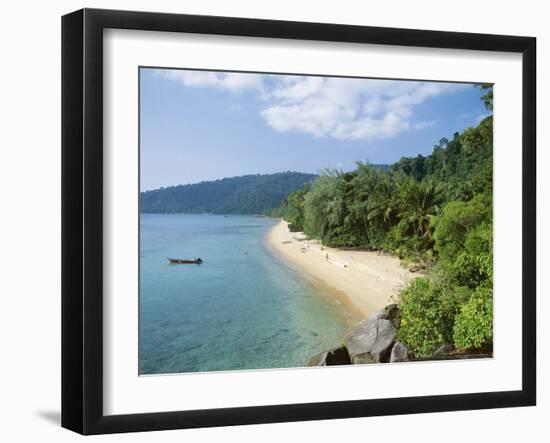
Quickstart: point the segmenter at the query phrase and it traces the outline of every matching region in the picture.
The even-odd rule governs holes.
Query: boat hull
[[[172,264],[202,264],[202,259],[198,258],[199,259],[194,259],[190,260],[186,259],[180,259],[168,258],[169,263]]]

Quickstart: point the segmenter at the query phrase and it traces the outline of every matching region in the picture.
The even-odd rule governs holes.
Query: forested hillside
[[[201,213],[224,214],[262,214],[271,209],[280,206],[282,202],[290,193],[315,179],[317,175],[295,172],[285,172],[267,175],[248,175],[192,184],[169,187],[144,192],[140,194],[141,213]]]
[[[419,357],[429,356],[441,343],[452,343],[456,349],[487,349],[492,347],[493,224],[492,187],[493,167],[493,118],[491,114],[476,126],[454,134],[451,139],[444,138],[435,146],[431,155],[403,158],[386,171],[361,162],[353,172],[327,171],[289,196],[278,211],[290,224],[291,230],[302,231],[330,246],[384,250],[396,254],[405,261],[413,261],[428,271],[429,277],[417,279],[401,293],[401,322],[399,338],[409,346],[413,354]],[[492,110],[492,85],[481,85],[486,93],[482,98],[488,110]]]

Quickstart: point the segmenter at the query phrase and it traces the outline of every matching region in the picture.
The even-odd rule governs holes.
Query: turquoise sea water
[[[142,214],[140,236],[140,305],[139,366],[140,374],[153,374],[227,370],[295,367],[304,366],[310,357],[338,343],[351,320],[339,304],[322,294],[299,275],[275,258],[264,244],[265,235],[277,221],[260,217],[244,216]],[[201,265],[169,265],[166,257],[189,258],[201,257],[205,262]]]

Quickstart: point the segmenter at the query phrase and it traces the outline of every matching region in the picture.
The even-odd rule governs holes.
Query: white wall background
[[[186,440],[196,442],[231,441],[248,442],[374,440],[419,442],[497,441],[512,441],[548,435],[546,420],[550,413],[550,385],[546,378],[550,365],[546,343],[550,338],[550,328],[541,315],[550,305],[544,297],[550,289],[550,278],[542,273],[550,264],[550,237],[539,228],[550,220],[548,198],[548,179],[543,178],[543,170],[550,174],[549,156],[543,154],[544,122],[550,120],[550,93],[543,87],[542,78],[549,75],[550,36],[544,2],[534,0],[486,2],[466,0],[451,3],[431,0],[378,2],[360,2],[349,0],[334,2],[280,0],[268,2],[237,0],[207,0],[182,2],[133,0],[87,1],[53,0],[49,2],[25,1],[3,3],[0,31],[0,206],[0,421],[0,438],[6,442],[35,441],[69,442],[84,439],[59,427],[60,401],[60,16],[82,7],[126,9],[356,24],[536,36],[538,40],[539,257],[539,348],[538,368],[539,372],[538,407],[528,408],[356,419],[120,435],[95,437],[93,441],[113,441],[162,442]]]

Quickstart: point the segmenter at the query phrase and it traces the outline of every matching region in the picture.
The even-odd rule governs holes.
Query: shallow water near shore
[[[340,338],[354,320],[339,302],[313,286],[300,275],[280,262],[265,246],[264,239],[267,233],[278,221],[273,219],[250,216],[142,214],[140,234],[140,304],[139,369],[141,375],[209,371],[300,367],[305,365],[310,357],[339,343]],[[166,257],[183,258],[203,258],[203,265],[169,265]]]

